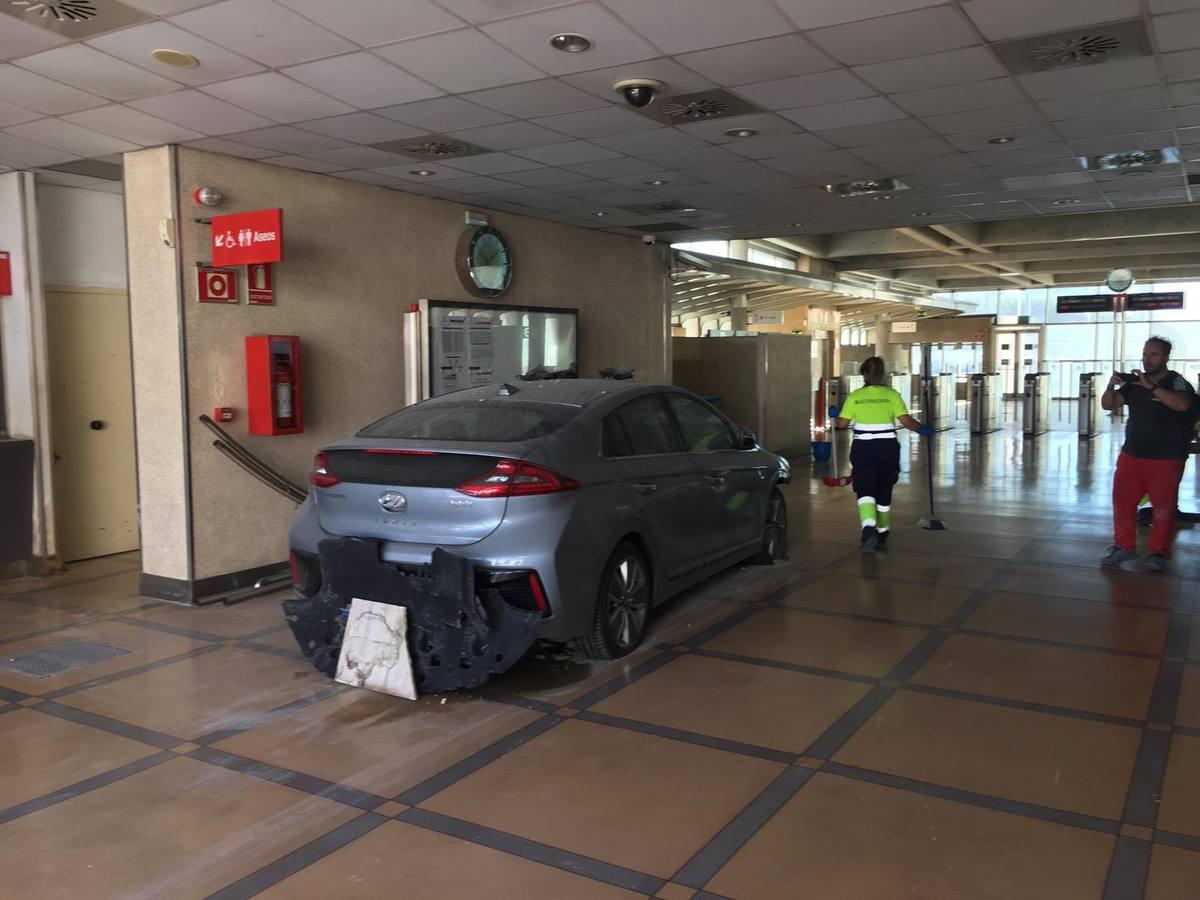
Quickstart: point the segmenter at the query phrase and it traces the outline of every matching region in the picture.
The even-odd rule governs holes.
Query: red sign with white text
[[[216,216],[212,220],[212,263],[216,266],[222,266],[280,262],[283,258],[282,209],[270,209],[244,213]]]
[[[247,265],[247,283],[248,287],[247,298],[248,303],[255,305],[274,305],[272,266],[268,263]]]
[[[9,296],[12,292],[10,252],[6,251],[0,251],[0,296]]]

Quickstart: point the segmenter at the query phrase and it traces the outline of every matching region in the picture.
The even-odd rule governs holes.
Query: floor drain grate
[[[130,655],[133,651],[108,644],[87,640],[72,640],[24,653],[14,657],[0,657],[0,669],[39,679],[53,677],[83,667]]]

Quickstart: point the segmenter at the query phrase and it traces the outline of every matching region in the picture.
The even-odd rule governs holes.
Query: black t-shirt
[[[1120,390],[1129,409],[1129,414],[1123,451],[1133,456],[1148,459],[1184,459],[1188,457],[1190,444],[1195,436],[1194,426],[1197,416],[1199,404],[1194,390],[1185,377],[1169,370],[1158,382],[1164,389],[1187,393],[1191,401],[1189,411],[1176,412],[1154,397],[1151,392],[1137,384],[1126,384]]]

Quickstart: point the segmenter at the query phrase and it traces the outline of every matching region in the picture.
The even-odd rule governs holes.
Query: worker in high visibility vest
[[[921,424],[911,417],[902,397],[892,388],[884,385],[885,365],[880,357],[870,357],[859,368],[866,384],[851,393],[840,410],[835,411],[838,427],[845,428],[853,423],[854,437],[851,448],[852,482],[857,498],[861,529],[860,541],[863,552],[872,553],[885,547],[890,532],[892,491],[900,473],[900,448],[895,424],[925,436],[932,434],[931,426]]]

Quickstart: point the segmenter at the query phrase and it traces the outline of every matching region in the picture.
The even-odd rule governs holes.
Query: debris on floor
[[[352,598],[340,652],[335,680],[340,683],[369,689],[413,700],[418,699],[406,640],[407,610],[402,606]]]

